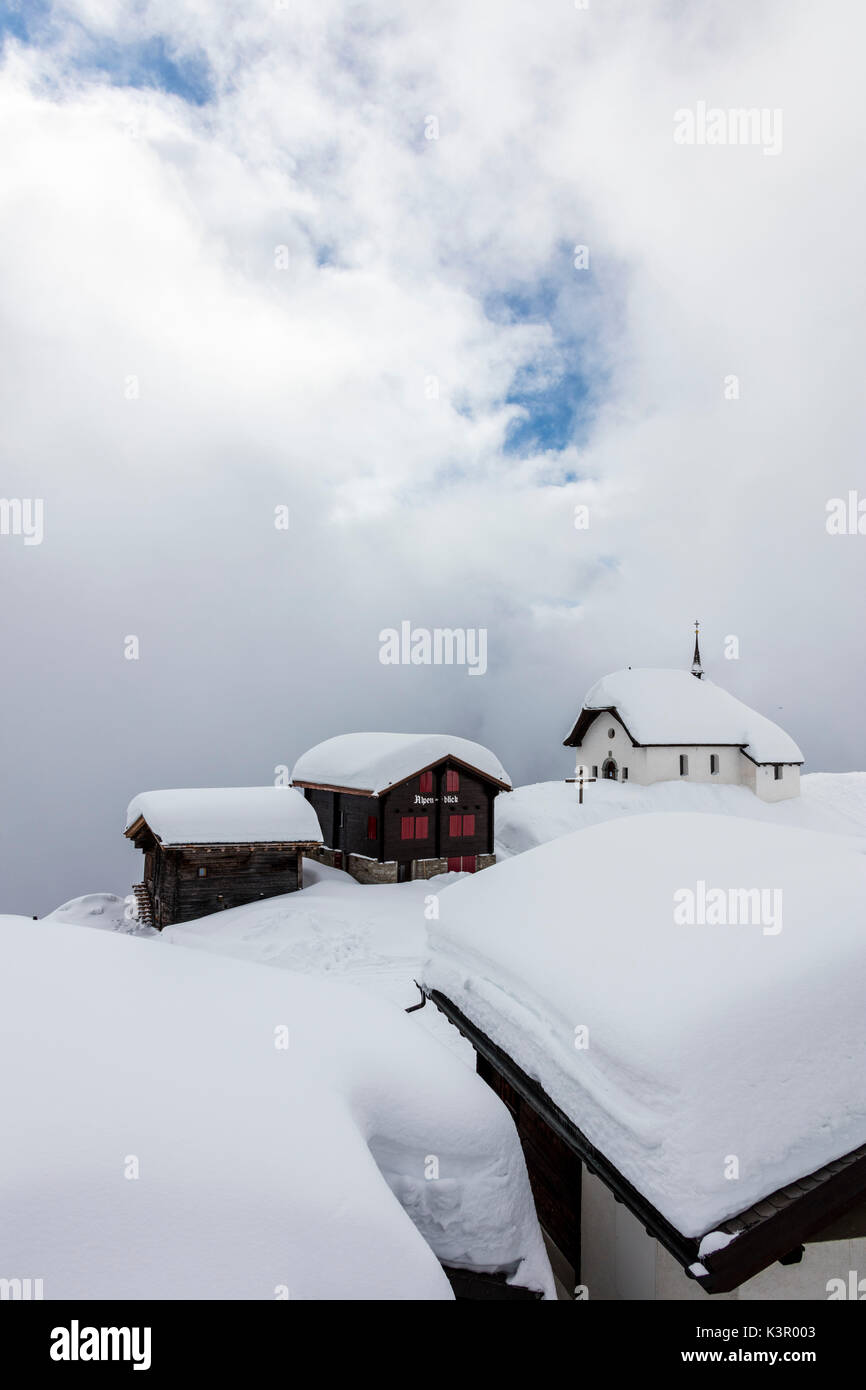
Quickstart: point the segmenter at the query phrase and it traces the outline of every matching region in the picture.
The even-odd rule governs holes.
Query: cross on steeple
[[[695,619],[695,642],[693,662],[691,668],[691,674],[700,680],[704,674],[701,662],[699,647],[699,621]]]

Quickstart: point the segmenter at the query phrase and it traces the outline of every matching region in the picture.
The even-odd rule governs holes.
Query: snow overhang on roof
[[[449,760],[471,770],[504,790],[511,790],[510,779],[496,756],[484,746],[463,738],[439,734],[353,733],[334,737],[317,745],[303,754],[295,764],[291,778],[293,785],[319,787],[376,796],[439,763]]]
[[[528,1076],[445,996],[435,989],[424,991],[473,1046],[605,1185],[709,1294],[730,1292],[774,1262],[783,1260],[805,1242],[866,1235],[866,1144],[775,1192],[700,1237],[685,1237],[604,1157],[567,1115],[558,1108],[535,1079]],[[853,1223],[844,1219],[852,1213],[858,1216]]]
[[[672,813],[635,816],[607,822],[558,838],[442,891],[437,922],[428,924],[432,952],[422,974],[425,989],[465,1031],[472,1030],[526,1079],[527,1099],[564,1117],[572,1145],[686,1267],[701,1264],[704,1287],[729,1288],[819,1231],[866,1197],[866,1032],[862,1009],[862,981],[866,968],[866,857],[862,840],[713,815]],[[700,1255],[701,1238],[718,1230],[731,1239]],[[728,1181],[724,1164],[730,1154],[739,1160],[739,1181]],[[576,1028],[586,1029],[586,1046],[576,1046]]]
[[[707,679],[698,679],[689,672],[675,669],[625,669],[603,677],[587,693],[580,716],[564,742],[565,746],[580,746],[585,733],[601,711],[616,714],[636,746],[737,746],[755,763],[801,764],[805,758],[795,741],[774,723]]]
[[[166,847],[200,844],[321,844],[322,835],[315,811],[302,794],[290,787],[176,789],[145,792],[135,797],[128,807],[125,834],[131,838],[143,821],[158,841]]]

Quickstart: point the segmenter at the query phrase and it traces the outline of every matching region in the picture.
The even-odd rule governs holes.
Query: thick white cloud
[[[56,7],[39,43],[7,42],[0,87],[2,383],[6,432],[2,494],[45,497],[46,538],[39,548],[2,538],[11,714],[5,758],[13,871],[5,908],[45,911],[70,893],[121,887],[135,866],[115,844],[125,803],[144,786],[263,781],[310,743],[349,728],[445,729],[489,741],[519,780],[565,773],[569,755],[557,748],[586,686],[622,664],[685,664],[692,618],[702,617],[710,673],[792,729],[814,768],[863,766],[861,605],[866,537],[828,537],[825,500],[865,486],[860,375],[863,361],[861,7],[853,0],[826,11],[800,0],[723,10],[698,4],[442,3],[222,4],[81,0]],[[593,407],[565,447],[518,456],[505,450],[516,383],[578,369]],[[377,633],[401,622],[489,628],[490,672],[477,681],[459,671],[382,668]],[[94,45],[126,52],[157,34],[177,63],[207,63],[213,98],[200,107],[159,91],[113,85],[93,67]],[[782,109],[782,152],[674,144],[674,110],[697,105]],[[273,507],[290,505],[290,532],[274,531]],[[723,637],[740,637],[740,662],[722,660]],[[141,636],[141,660],[122,659],[127,633]],[[590,272],[572,267],[574,245],[589,246]],[[588,531],[572,526],[578,502],[592,507]],[[723,398],[728,375],[740,378],[740,399]],[[31,855],[36,842],[54,845],[47,864]],[[550,312],[508,313],[520,301]]]

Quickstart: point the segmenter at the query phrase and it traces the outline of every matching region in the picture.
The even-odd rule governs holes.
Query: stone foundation
[[[372,884],[397,883],[397,861],[382,862],[362,856],[353,854],[348,856],[347,871],[359,882],[363,884]]]
[[[342,868],[359,882],[365,884],[397,883],[398,879],[398,861],[381,862],[363,855],[352,854],[345,856],[340,852],[323,846],[307,852],[307,857],[332,867]],[[412,880],[425,880],[447,872],[447,857],[412,860],[411,875]],[[494,854],[478,854],[476,858],[476,872],[492,866],[496,862]]]

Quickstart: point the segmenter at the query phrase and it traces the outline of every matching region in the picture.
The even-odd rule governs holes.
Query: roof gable
[[[297,786],[313,786],[377,796],[430,768],[447,761],[452,761],[504,790],[511,790],[510,779],[496,756],[483,745],[455,736],[436,734],[354,733],[337,736],[313,747],[298,759],[292,773],[292,783]]]

